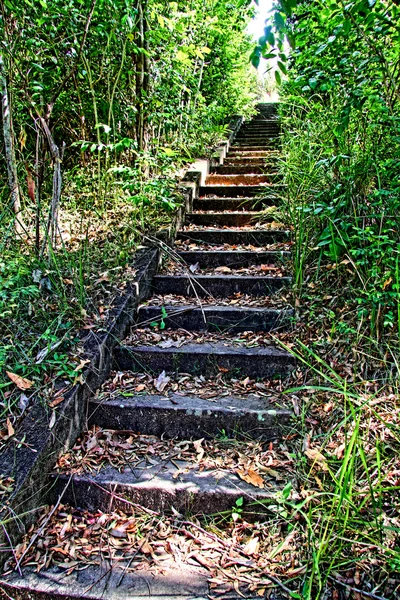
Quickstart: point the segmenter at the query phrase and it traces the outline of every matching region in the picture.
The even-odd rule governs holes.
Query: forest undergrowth
[[[150,560],[152,543],[172,536],[182,552],[194,534],[215,539],[209,562],[214,588],[227,592],[237,589],[267,598],[276,585],[284,597],[333,600],[370,598],[393,600],[400,594],[400,437],[399,354],[400,335],[399,206],[400,200],[399,3],[382,1],[334,2],[280,1],[253,54],[253,63],[277,58],[283,129],[283,158],[280,166],[288,192],[278,214],[293,231],[293,292],[290,300],[296,310],[295,335],[276,335],[276,340],[297,356],[299,367],[289,382],[226,381],[221,373],[216,383],[239,393],[253,389],[277,396],[296,416],[281,443],[258,445],[242,438],[205,443],[202,459],[208,466],[224,451],[234,472],[245,454],[252,469],[272,485],[285,481],[269,507],[268,517],[247,522],[239,502],[228,515],[217,515],[206,521],[195,514],[189,522],[144,512],[142,526],[148,545],[144,560]],[[106,2],[85,4],[86,15],[54,1],[44,12],[9,2],[2,5],[2,25],[7,42],[2,70],[11,100],[21,209],[12,215],[5,179],[2,194],[0,281],[2,438],[7,442],[33,395],[39,392],[44,402],[52,402],[51,383],[60,376],[71,382],[78,380],[82,362],[70,355],[78,328],[102,327],[117,288],[134,275],[128,267],[143,232],[168,224],[179,201],[175,174],[195,156],[204,156],[226,133],[226,118],[236,113],[250,115],[257,85],[254,75],[246,75],[250,44],[244,33],[249,3],[237,2],[235,12],[225,3],[191,3],[190,7],[180,3],[137,2],[131,14],[125,5]],[[63,152],[63,190],[57,206],[57,227],[52,229],[57,151]],[[130,518],[122,513],[99,518],[105,530],[128,527]],[[206,396],[216,382],[168,382]],[[66,526],[62,505],[52,519],[54,548]],[[96,455],[77,455],[81,464],[96,468]],[[154,381],[150,377],[131,384],[154,392]],[[25,559],[41,565],[49,556],[30,553]],[[143,545],[143,537],[132,532],[132,553]],[[79,518],[90,530],[94,516],[83,514]],[[231,548],[232,564],[226,565],[227,544]],[[173,441],[164,451],[176,453]],[[15,220],[24,224],[16,234]]]
[[[161,3],[145,0],[130,3],[99,0],[72,2],[33,3],[1,2],[0,24],[3,42],[0,53],[3,135],[6,152],[1,157],[0,228],[0,444],[12,439],[19,420],[33,399],[51,403],[54,382],[60,377],[69,385],[79,380],[82,362],[73,352],[79,329],[102,329],[115,297],[135,275],[130,265],[143,235],[169,225],[181,201],[178,186],[183,167],[198,157],[207,156],[227,134],[230,115],[250,114],[262,85],[247,65],[252,42],[245,30],[253,10],[248,2],[235,1],[234,8],[224,2]]]

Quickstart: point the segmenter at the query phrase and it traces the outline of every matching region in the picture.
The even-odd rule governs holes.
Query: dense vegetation
[[[261,56],[277,57],[276,79],[288,74],[281,90],[287,127],[286,145],[286,179],[289,186],[289,209],[297,236],[296,270],[299,293],[304,282],[304,266],[315,262],[314,278],[320,278],[326,268],[330,269],[330,279],[335,287],[340,285],[343,302],[351,299],[354,329],[380,341],[386,336],[394,337],[399,330],[399,255],[400,157],[400,7],[398,2],[370,0],[347,2],[333,2],[288,0],[276,3],[277,10],[253,54],[253,62],[258,63]]]
[[[298,311],[296,354],[304,369],[302,383],[293,390],[303,400],[292,448],[303,498],[297,502],[286,502],[282,516],[290,535],[298,536],[294,554],[303,573],[297,576],[295,598],[398,598],[399,583],[399,482],[397,472],[400,436],[399,407],[400,274],[399,267],[400,232],[400,3],[375,0],[326,2],[321,0],[279,0],[251,59],[256,66],[266,58],[280,88],[282,117],[285,124],[282,169],[288,189],[283,215],[294,230],[295,301]],[[304,453],[312,452],[314,467],[305,464]]]
[[[3,415],[13,415],[19,398],[8,395],[13,383],[4,374],[5,369],[38,381],[61,373],[73,378],[77,375],[66,354],[71,329],[101,323],[112,301],[111,284],[124,270],[142,233],[166,223],[179,201],[175,183],[181,166],[210,151],[226,132],[228,116],[251,111],[257,92],[257,76],[247,67],[251,43],[245,31],[252,12],[251,2],[199,0],[165,3],[154,0],[86,0],[23,2],[8,0],[1,2],[1,30],[0,67],[5,155],[1,155],[0,224],[0,362]]]

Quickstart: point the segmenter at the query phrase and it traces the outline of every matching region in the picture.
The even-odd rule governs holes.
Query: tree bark
[[[7,76],[2,53],[0,53],[0,90],[2,110],[3,135],[8,178],[11,196],[11,201],[12,209],[15,215],[15,230],[20,235],[24,230],[22,221],[21,208],[20,191],[18,179],[15,152],[13,130],[7,84]]]
[[[149,86],[149,72],[148,43],[147,34],[148,30],[147,15],[147,0],[137,0],[138,21],[137,44],[139,50],[136,67],[136,133],[138,148],[140,150],[145,149],[146,145],[145,132],[145,116],[144,105],[147,100],[147,94]]]

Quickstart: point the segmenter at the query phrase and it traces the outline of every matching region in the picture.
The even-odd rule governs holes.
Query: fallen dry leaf
[[[247,543],[243,549],[243,551],[246,555],[251,556],[257,553],[258,553],[259,547],[259,537],[252,537]]]
[[[325,458],[319,450],[309,448],[304,452],[307,457],[311,461],[312,461],[314,465],[315,463],[320,467],[322,471],[326,472],[328,471],[328,467],[327,462]]]
[[[164,370],[158,377],[158,378],[154,380],[154,385],[157,390],[162,393],[168,384],[170,380],[170,377],[166,376],[166,372]]]
[[[256,487],[260,488],[264,488],[264,481],[262,477],[255,471],[251,469],[248,469],[247,471],[239,469],[236,472],[242,480]]]
[[[14,435],[15,431],[15,430],[9,418],[8,417],[6,421],[7,425],[8,436],[11,437]]]
[[[23,378],[18,375],[8,371],[5,371],[7,375],[20,390],[25,390],[29,389],[33,386],[33,382],[25,378]]]
[[[53,408],[60,404],[60,403],[64,401],[64,396],[60,396],[55,399],[50,403],[49,404],[50,407]]]

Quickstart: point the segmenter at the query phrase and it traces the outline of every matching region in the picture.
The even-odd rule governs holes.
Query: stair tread
[[[172,347],[163,348],[156,345],[129,345],[129,343],[120,345],[120,349],[126,350],[130,350],[133,354],[137,353],[174,354],[187,354],[192,353],[200,355],[226,356],[227,355],[267,357],[275,356],[282,357],[292,358],[292,355],[284,349],[271,345],[266,346],[246,347],[239,345],[230,344],[214,341],[216,342],[205,342],[199,343],[193,342],[189,342],[179,347],[174,346]]]
[[[98,398],[90,400],[93,407],[107,404],[127,407],[132,406],[145,408],[166,408],[176,411],[186,410],[214,412],[221,408],[236,413],[246,414],[253,413],[266,413],[274,417],[278,414],[287,415],[293,414],[288,409],[276,408],[275,404],[254,394],[244,395],[219,396],[213,397],[212,402],[199,396],[189,394],[185,395],[175,393],[163,394],[136,393],[129,397],[118,395],[118,389],[114,396],[108,399]]]

